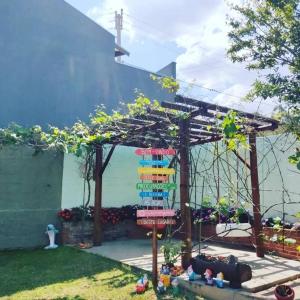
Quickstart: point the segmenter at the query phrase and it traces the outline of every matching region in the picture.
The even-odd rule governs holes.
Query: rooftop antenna
[[[117,37],[117,45],[121,47],[121,32],[123,28],[123,10],[122,8],[120,13],[119,14],[116,10],[115,13],[115,27],[117,34],[116,39]],[[118,56],[117,58],[117,62],[121,63],[121,56]]]

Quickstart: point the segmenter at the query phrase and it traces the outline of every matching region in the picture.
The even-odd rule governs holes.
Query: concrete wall
[[[295,147],[290,147],[294,141],[292,136],[287,137],[281,136],[272,136],[264,138],[258,138],[257,143],[259,164],[259,173],[260,182],[262,211],[264,211],[273,204],[282,202],[283,192],[284,187],[289,193],[289,197],[285,194],[285,199],[287,202],[296,201],[300,202],[300,193],[299,184],[300,176],[292,172],[296,168],[289,164],[287,158],[292,154]],[[134,153],[135,148],[125,147],[117,147],[112,157],[111,162],[104,174],[103,195],[103,205],[107,207],[117,207],[129,204],[139,204],[139,200],[138,193],[135,186],[138,181],[137,171],[139,158]],[[198,166],[198,171],[200,175],[197,180],[196,195],[193,188],[191,199],[199,204],[201,203],[202,185],[204,178],[204,187],[203,196],[209,196],[213,203],[216,199],[216,188],[213,172],[211,166],[213,158],[213,144],[209,144],[195,148],[193,152],[195,160],[200,150]],[[73,155],[66,155],[64,165],[62,207],[69,207],[77,206],[82,203],[83,189],[83,180],[79,177],[78,164]],[[234,171],[237,161],[233,153],[227,156],[223,155],[219,165],[220,173],[220,186],[221,196],[228,196],[228,182],[231,177],[233,190],[232,197],[238,201],[244,201],[241,195],[247,195],[240,179],[238,185]],[[286,204],[284,209],[290,215],[300,210],[300,204]],[[266,216],[282,216],[283,206],[279,205],[270,210]],[[239,172],[241,177],[249,176],[249,173],[240,162],[239,165]],[[229,169],[232,177],[228,176],[229,172],[226,162],[227,158],[233,167]],[[250,194],[247,198],[251,199],[251,190],[250,179],[247,183]],[[248,155],[245,151],[241,151],[241,155],[249,159]],[[246,202],[245,207],[251,210],[252,208],[251,204]],[[236,193],[237,188],[240,192],[239,198],[237,198]],[[292,216],[287,216],[287,219],[293,220]],[[283,177],[281,182],[281,180],[280,171]],[[220,152],[223,151],[220,144]],[[215,164],[215,174],[217,174],[216,169]],[[179,198],[177,194],[177,202]]]
[[[44,152],[34,155],[34,151],[29,148],[17,146],[11,147],[5,146],[0,149],[0,249],[26,247],[34,247],[47,244],[47,238],[45,232],[47,224],[51,223],[57,225],[58,221],[57,216],[57,212],[60,208],[61,204],[62,173],[63,171],[63,155],[55,153],[51,151]]]
[[[16,122],[25,126],[37,124],[44,126],[51,124],[59,127],[73,124],[77,119],[86,120],[98,105],[104,104],[108,110],[116,109],[120,101],[133,101],[135,87],[151,98],[168,99],[172,96],[160,90],[157,85],[149,78],[151,73],[116,63],[114,57],[115,37],[97,24],[62,0],[0,0],[0,100],[1,104],[0,115],[0,127],[6,127],[9,122]]]

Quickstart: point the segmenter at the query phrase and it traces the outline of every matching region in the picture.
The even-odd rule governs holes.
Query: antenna
[[[123,28],[123,9],[121,9],[121,13],[117,13],[119,12],[115,11],[115,27],[117,34],[117,42],[116,40],[117,45],[121,47],[121,32]],[[117,59],[118,62],[121,62],[121,56],[118,56]]]

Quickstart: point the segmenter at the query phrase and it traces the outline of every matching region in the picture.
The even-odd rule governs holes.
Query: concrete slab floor
[[[240,262],[244,262],[250,265],[252,269],[253,279],[242,284],[242,290],[239,290],[239,297],[237,297],[237,290],[226,289],[230,293],[224,298],[215,298],[224,300],[235,299],[275,299],[273,295],[273,287],[277,284],[300,278],[300,261],[290,260],[274,256],[265,255],[265,258],[257,258],[255,252],[229,248],[215,244],[207,244],[207,248],[200,250],[206,254],[218,256],[226,256],[233,255],[237,256]],[[125,239],[108,242],[104,242],[102,246],[98,247],[94,247],[85,251],[107,257],[144,270],[151,271],[152,265],[151,239],[139,240],[129,240]],[[203,296],[211,297],[212,290],[208,287],[203,286],[201,292]],[[300,286],[299,281],[295,281],[296,295],[296,299],[300,300]],[[163,255],[159,252],[158,259],[158,266],[164,262]],[[216,290],[213,295],[219,294],[221,291]],[[200,283],[193,284],[200,284],[198,288],[202,288]],[[190,282],[188,287],[191,289]],[[257,296],[254,298],[250,295]],[[159,241],[159,246],[162,244]],[[192,255],[197,255],[197,252]],[[225,290],[222,291],[224,295]]]

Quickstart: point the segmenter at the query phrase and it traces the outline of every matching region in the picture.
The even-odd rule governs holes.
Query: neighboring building
[[[104,104],[108,111],[118,108],[119,102],[131,102],[135,97],[134,90],[138,89],[151,99],[169,100],[174,96],[161,89],[157,83],[150,79],[150,72],[115,62],[115,56],[129,53],[115,44],[115,37],[97,24],[62,0],[0,0],[0,128],[5,127],[13,121],[27,127],[37,124],[45,127],[49,124],[60,127],[72,125],[77,119],[86,120],[98,105]],[[74,157],[48,152],[34,155],[34,150],[23,147],[5,147],[0,152],[0,249],[6,248],[33,247],[45,244],[47,240],[45,235],[46,225],[50,223],[58,225],[57,212],[61,208],[62,191],[68,195],[77,190],[78,180],[80,189],[75,193],[77,201],[82,198],[82,184]],[[176,77],[175,63],[171,63],[157,73]],[[62,176],[70,173],[70,179]],[[110,205],[114,207],[113,198]]]
[[[115,56],[128,54],[128,52],[116,45],[114,36],[103,28],[62,0],[0,0],[0,105],[0,127],[6,127],[11,121],[26,126],[38,124],[45,126],[52,124],[60,127],[73,124],[77,119],[86,120],[98,105],[103,104],[109,111],[117,108],[120,101],[124,102],[133,101],[135,88],[139,90],[149,97],[160,100],[169,99],[173,96],[161,89],[158,85],[150,79],[150,72],[115,62]],[[157,72],[163,75],[176,76],[175,62]]]

